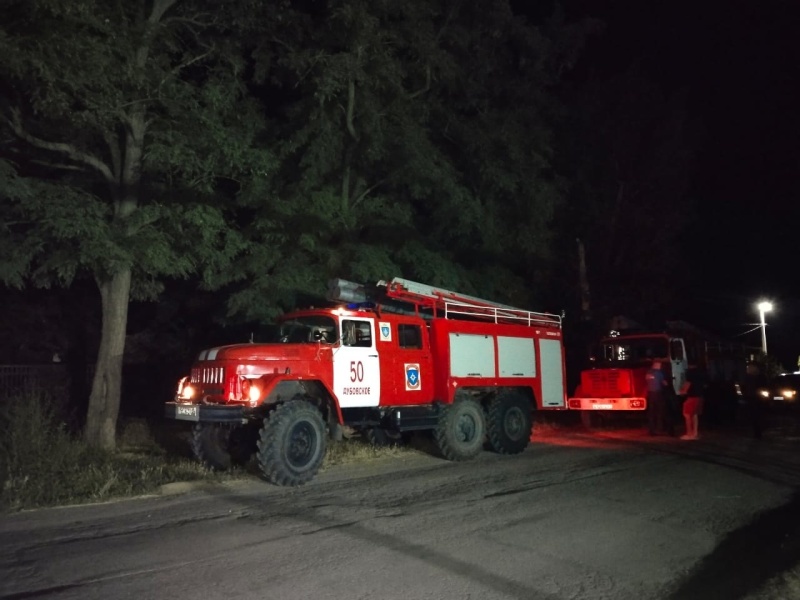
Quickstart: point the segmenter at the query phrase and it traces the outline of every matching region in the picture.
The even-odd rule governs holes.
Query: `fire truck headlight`
[[[248,392],[248,396],[251,403],[256,403],[259,399],[261,395],[261,391],[256,385],[250,385]]]
[[[261,389],[249,379],[243,378],[241,386],[242,399],[246,399],[250,401],[251,405],[255,405],[261,396]]]
[[[246,378],[242,378],[242,400],[249,400],[251,404],[255,406],[255,404],[261,396],[261,390],[250,380]]]
[[[195,390],[189,383],[189,377],[184,377],[179,380],[176,396],[179,400],[191,400],[195,394]]]

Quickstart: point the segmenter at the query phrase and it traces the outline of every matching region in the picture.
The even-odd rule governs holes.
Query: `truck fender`
[[[279,373],[277,374],[267,374],[257,378],[249,379],[251,386],[257,387],[260,393],[258,403],[255,405],[264,407],[277,402],[290,400],[298,394],[308,396],[328,405],[329,421],[343,424],[343,418],[339,404],[336,397],[325,383],[316,379],[310,380],[300,379],[289,374]],[[326,407],[320,406],[321,409]]]

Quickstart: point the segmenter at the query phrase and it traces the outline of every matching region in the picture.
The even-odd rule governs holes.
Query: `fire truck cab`
[[[565,409],[565,378],[560,315],[527,311],[402,279],[380,282],[367,294],[362,286],[335,279],[330,298],[343,303],[333,308],[300,310],[282,316],[274,338],[267,343],[230,345],[201,351],[188,376],[180,381],[175,399],[166,403],[166,417],[195,423],[192,446],[196,456],[210,467],[221,469],[245,461],[255,452],[264,478],[280,485],[299,485],[312,479],[322,463],[328,438],[340,439],[345,430],[361,432],[375,443],[397,442],[405,431],[432,430],[438,448],[444,457],[455,461],[471,458],[482,450],[485,439],[499,454],[521,453],[529,443],[534,409]]]
[[[608,411],[644,411],[647,407],[646,373],[657,360],[673,387],[675,394],[679,394],[683,385],[690,377],[705,390],[706,406],[709,410],[727,414],[736,400],[736,389],[744,371],[747,353],[743,345],[727,341],[682,321],[668,321],[666,329],[659,332],[617,332],[602,339],[590,357],[591,367],[580,372],[580,381],[568,402],[568,409],[580,411],[584,425],[595,425],[596,417]]]
[[[596,411],[619,410],[645,410],[647,406],[647,395],[645,375],[655,361],[659,361],[676,394],[686,380],[688,365],[684,339],[664,333],[643,333],[608,337],[602,340],[591,357],[592,368],[582,371],[580,383],[572,397],[568,401],[569,408],[573,410]]]

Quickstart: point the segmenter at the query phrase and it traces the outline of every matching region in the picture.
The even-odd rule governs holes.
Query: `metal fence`
[[[89,400],[94,372],[94,364],[76,367],[67,363],[28,365],[0,365],[0,410],[7,399],[20,395],[41,392],[67,402],[80,411],[84,411]],[[187,374],[189,366],[183,361],[123,365],[120,410],[128,416],[160,417],[163,413],[163,403],[174,396],[176,383],[180,377]]]
[[[39,365],[0,365],[0,397],[8,397],[14,394],[32,392],[42,390],[67,390],[70,383],[70,376],[65,364],[41,364]]]

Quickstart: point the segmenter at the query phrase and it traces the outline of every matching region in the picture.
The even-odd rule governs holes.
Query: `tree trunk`
[[[591,315],[590,288],[587,270],[584,244],[581,239],[577,239],[579,267],[579,286],[581,306],[581,321],[587,321],[591,320]]]
[[[98,280],[102,304],[102,324],[101,339],[89,403],[85,436],[86,440],[90,445],[110,450],[115,448],[116,438],[116,426],[120,406],[123,358],[127,323],[131,278],[131,272],[129,268],[112,275],[109,279]]]
[[[102,322],[101,339],[89,402],[85,438],[90,445],[110,450],[114,449],[116,444],[116,427],[121,398],[122,370],[131,286],[132,270],[130,266],[109,276],[95,274],[100,292],[102,305]],[[142,152],[146,127],[143,106],[137,106],[126,119],[127,129],[123,144],[124,149],[122,161],[114,160],[117,169],[121,169],[109,183],[114,205],[113,224],[120,228],[126,236],[131,234],[128,220],[138,207],[137,193],[140,181]],[[158,6],[171,4],[170,0],[154,4],[154,13]]]

